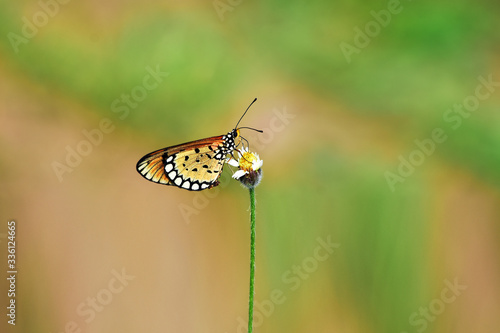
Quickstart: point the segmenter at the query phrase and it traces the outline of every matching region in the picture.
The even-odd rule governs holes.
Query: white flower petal
[[[231,159],[227,160],[227,164],[228,164],[234,167],[238,167],[239,165],[238,161],[234,160],[236,159],[230,158]]]
[[[237,179],[241,178],[243,176],[249,172],[243,170],[239,170],[235,172],[232,176],[232,178]]]
[[[263,164],[263,160],[260,160],[257,156],[257,160],[253,161],[252,165],[252,169],[256,171],[257,170],[261,168]]]

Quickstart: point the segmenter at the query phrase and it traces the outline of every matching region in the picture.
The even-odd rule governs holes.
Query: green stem
[[[255,269],[255,238],[256,234],[255,225],[255,195],[254,188],[249,188],[250,196],[251,221],[251,228],[251,239],[250,262],[250,281],[249,304],[249,312],[248,329],[248,333],[252,333],[253,329],[253,313],[254,291]]]

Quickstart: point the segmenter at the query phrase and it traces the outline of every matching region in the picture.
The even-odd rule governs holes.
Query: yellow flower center
[[[245,152],[239,160],[239,165],[240,169],[247,171],[253,170],[252,169],[252,162],[257,160],[257,158],[253,153],[249,152]]]

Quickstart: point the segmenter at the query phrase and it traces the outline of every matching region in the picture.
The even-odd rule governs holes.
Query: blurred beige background
[[[0,282],[1,332],[246,332],[249,268],[249,203],[247,191],[231,178],[231,169],[226,167],[219,187],[197,193],[147,182],[134,169],[139,158],[155,149],[229,132],[254,97],[258,99],[240,125],[262,129],[266,132],[241,131],[264,162],[264,178],[257,190],[257,251],[255,332],[499,332],[500,268],[499,262],[500,174],[498,23],[499,6],[490,2],[432,1],[245,2],[241,1],[187,2],[69,2],[45,0],[3,3],[0,17],[0,209],[1,266],[7,277],[8,221],[16,220],[16,326],[7,324],[8,280]]]

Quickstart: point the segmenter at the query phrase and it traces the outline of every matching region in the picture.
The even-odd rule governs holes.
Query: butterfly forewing
[[[143,177],[151,181],[162,184],[177,186],[184,189],[196,191],[211,188],[219,184],[218,179],[221,175],[225,160],[227,154],[231,154],[235,146],[233,131],[225,135],[208,138],[161,149],[146,155],[137,164],[137,170]]]

